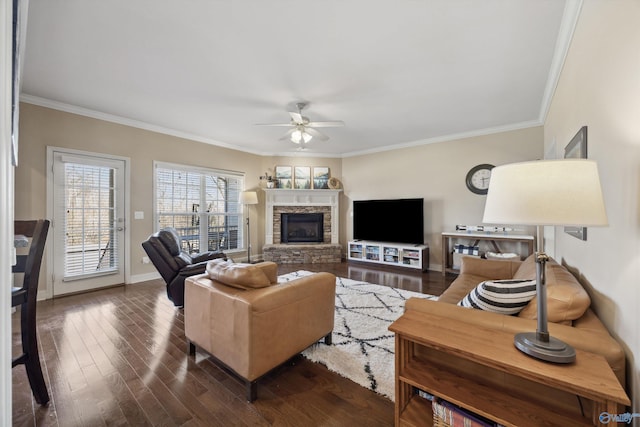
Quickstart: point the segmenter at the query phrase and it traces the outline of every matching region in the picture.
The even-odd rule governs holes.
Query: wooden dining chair
[[[42,219],[36,220],[22,221],[18,220],[14,222],[14,235],[23,235],[32,239],[27,254],[17,256],[17,262],[13,269],[13,273],[23,273],[22,287],[12,287],[12,307],[20,306],[21,326],[22,354],[12,360],[12,368],[20,364],[24,364],[31,389],[37,403],[45,405],[49,402],[49,396],[40,363],[37,340],[36,325],[36,306],[39,275],[45,244],[50,222]]]

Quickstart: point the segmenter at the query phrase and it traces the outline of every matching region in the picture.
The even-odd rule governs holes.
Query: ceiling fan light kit
[[[309,118],[302,115],[302,111],[308,104],[300,102],[296,104],[298,112],[289,112],[291,119],[289,123],[258,124],[258,126],[289,126],[293,127],[279,140],[289,140],[296,144],[307,143],[314,138],[324,141],[328,140],[330,138],[319,131],[314,127],[337,127],[344,126],[344,122],[340,121],[310,121]]]
[[[292,132],[290,140],[295,143],[299,144],[302,142],[307,143],[314,137],[305,131],[304,127],[300,126]]]

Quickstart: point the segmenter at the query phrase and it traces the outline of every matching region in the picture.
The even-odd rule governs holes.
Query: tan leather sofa
[[[185,283],[185,306],[184,310],[185,334],[188,341],[190,354],[195,355],[196,346],[208,353],[243,379],[247,388],[247,400],[252,401],[257,398],[257,379],[324,337],[326,344],[330,344],[335,312],[335,276],[329,273],[317,273],[277,285],[277,264],[270,262],[254,264],[229,264],[223,261],[211,261],[207,267],[207,273],[188,278]]]
[[[602,355],[608,362],[623,387],[625,386],[625,355],[622,347],[610,334],[590,307],[590,297],[573,275],[564,267],[552,259],[546,265],[547,300],[548,304],[548,328],[551,335],[571,345],[575,348]],[[509,279],[536,279],[535,259],[533,254],[524,261],[489,260],[463,256],[459,275],[440,297],[437,304],[425,304],[423,299],[409,299],[405,306],[405,310],[415,310],[440,314],[452,318],[458,318],[478,324],[514,333],[535,331],[537,326],[537,299],[535,298],[516,316],[510,316],[457,306],[456,304],[480,283],[486,280]]]

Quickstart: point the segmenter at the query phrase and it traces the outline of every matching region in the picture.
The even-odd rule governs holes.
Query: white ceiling
[[[304,156],[346,156],[542,124],[569,41],[581,2],[553,0],[213,0],[120,0],[98,1],[76,0],[30,0],[22,81],[22,97],[24,101],[260,154],[297,155],[294,143],[279,140],[287,128],[253,126],[257,123],[287,122],[297,100],[310,102],[304,113],[313,121],[344,120],[343,128],[323,128],[328,142],[311,141]]]

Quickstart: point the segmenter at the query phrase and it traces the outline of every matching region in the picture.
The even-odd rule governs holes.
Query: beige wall
[[[360,200],[380,198],[425,198],[425,242],[430,246],[430,268],[440,270],[442,262],[441,249],[441,232],[454,230],[456,224],[481,225],[486,196],[476,195],[467,189],[465,179],[467,172],[476,165],[486,163],[496,166],[515,162],[543,158],[542,142],[543,134],[542,126],[526,129],[414,147],[342,159],[343,181],[347,201],[344,221],[348,239],[352,237],[351,205],[353,200]],[[522,229],[528,233],[532,229]]]
[[[128,220],[131,243],[131,276],[143,275],[157,271],[152,265],[141,264],[142,257],[146,255],[140,244],[153,230],[153,178],[152,168],[154,160],[246,172],[246,188],[258,188],[263,158],[254,155],[108,122],[23,103],[21,107],[20,128],[20,162],[16,170],[15,218],[46,217],[46,146],[53,146],[121,156],[129,158],[131,170],[130,216]],[[144,211],[145,220],[133,220],[133,211]],[[254,246],[259,246],[257,233],[253,231]],[[40,291],[46,290],[46,284],[41,282]]]
[[[146,255],[139,244],[153,231],[153,195],[152,168],[154,160],[237,171],[246,173],[245,184],[247,189],[257,190],[265,184],[258,179],[266,172],[272,173],[276,165],[328,166],[335,177],[341,175],[341,159],[293,157],[268,157],[255,155],[140,129],[23,103],[21,107],[20,128],[20,163],[16,171],[16,186],[15,209],[16,218],[46,217],[46,146],[53,146],[126,157],[131,160],[131,188],[129,228],[131,243],[130,261],[132,281],[157,272],[153,266],[142,264],[142,257]],[[264,193],[258,191],[260,205],[250,208],[251,222],[252,255],[259,254],[264,243]],[[41,294],[47,295],[48,288],[46,278],[42,275],[40,287]],[[133,220],[133,211],[144,211],[145,220]],[[246,251],[232,256],[237,259],[246,258]]]
[[[16,170],[16,217],[21,218],[44,217],[46,213],[46,146],[54,146],[127,157],[131,160],[131,197],[129,225],[131,244],[130,264],[132,281],[154,273],[153,266],[140,263],[144,253],[139,244],[153,231],[152,186],[152,166],[154,160],[246,172],[246,189],[258,189],[265,184],[258,179],[266,172],[272,175],[276,165],[328,166],[332,175],[343,181],[345,191],[341,196],[340,241],[344,246],[351,235],[351,204],[353,200],[375,198],[424,197],[426,201],[425,241],[431,246],[431,268],[440,269],[440,231],[453,229],[456,224],[481,224],[484,198],[466,190],[464,178],[469,169],[480,163],[500,164],[542,157],[542,127],[533,128],[342,159],[334,158],[259,156],[126,126],[28,104],[21,104],[21,125],[20,165]],[[258,191],[260,205],[251,208],[252,232],[252,254],[258,255],[264,243],[264,193]],[[145,220],[133,220],[133,211],[144,211]],[[41,283],[41,290],[47,291],[47,283]]]
[[[608,228],[589,228],[587,242],[570,237],[557,227],[555,234],[555,258],[573,268],[587,286],[591,287],[594,308],[612,333],[623,343],[627,350],[629,383],[634,403],[633,412],[640,412],[640,374],[637,360],[640,354],[640,197],[640,2],[636,0],[607,1],[603,0],[586,0],[584,4],[567,58],[544,126],[546,151],[556,151],[561,158],[565,146],[582,125],[588,125],[588,157],[598,162],[609,221]]]

